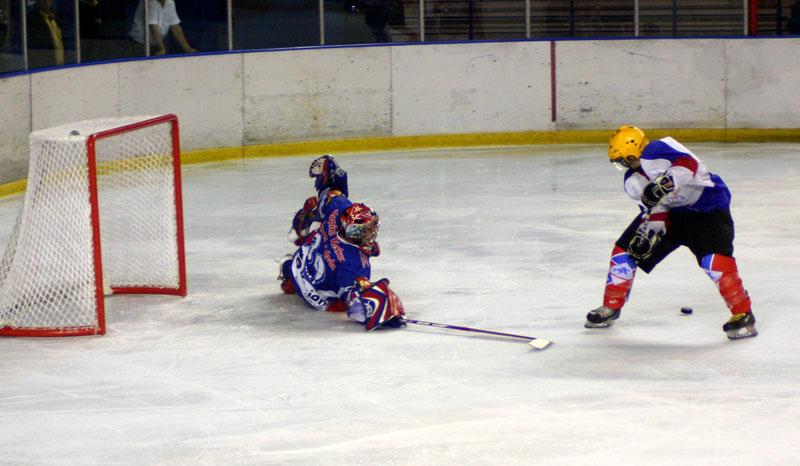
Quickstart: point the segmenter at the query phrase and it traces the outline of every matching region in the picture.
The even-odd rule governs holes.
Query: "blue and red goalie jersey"
[[[361,277],[369,279],[371,274],[370,259],[371,253],[364,252],[359,246],[349,243],[338,234],[340,227],[340,215],[353,204],[346,196],[325,191],[320,193],[321,203],[319,207],[321,225],[294,254],[292,260],[292,275],[298,295],[309,305],[318,310],[345,310],[348,294],[357,286],[356,279]]]

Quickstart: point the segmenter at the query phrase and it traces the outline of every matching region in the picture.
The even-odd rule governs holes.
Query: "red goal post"
[[[106,331],[104,294],[161,294],[185,296],[187,292],[180,167],[179,122],[174,114],[155,117],[128,117],[81,121],[31,133],[28,186],[14,230],[0,265],[0,335],[21,336],[68,336],[102,334]]]

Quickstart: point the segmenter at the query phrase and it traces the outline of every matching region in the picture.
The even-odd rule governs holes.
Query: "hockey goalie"
[[[349,318],[364,325],[367,331],[382,327],[398,328],[405,325],[403,305],[389,286],[389,279],[383,278],[375,282],[370,281],[371,270],[370,259],[381,254],[377,239],[380,223],[379,215],[365,204],[352,202],[348,197],[347,173],[332,156],[326,154],[314,160],[309,168],[309,176],[315,179],[316,196],[307,199],[292,221],[292,231],[296,236],[294,243],[299,247],[290,258],[282,262],[279,278],[284,293],[297,295],[310,307],[318,311],[345,312]]]

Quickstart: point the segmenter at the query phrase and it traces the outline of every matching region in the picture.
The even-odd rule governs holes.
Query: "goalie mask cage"
[[[180,150],[177,119],[173,114],[157,117],[126,117],[83,121],[33,132],[30,137],[30,162],[27,188],[22,207],[0,266],[0,335],[29,336],[73,336],[105,333],[104,293],[186,295],[186,287],[180,173]]]

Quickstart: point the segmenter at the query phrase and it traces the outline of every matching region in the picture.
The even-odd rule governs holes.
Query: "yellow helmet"
[[[609,143],[608,155],[611,162],[627,164],[629,157],[640,158],[643,150],[649,142],[644,133],[640,128],[629,125],[623,125],[616,130]]]

